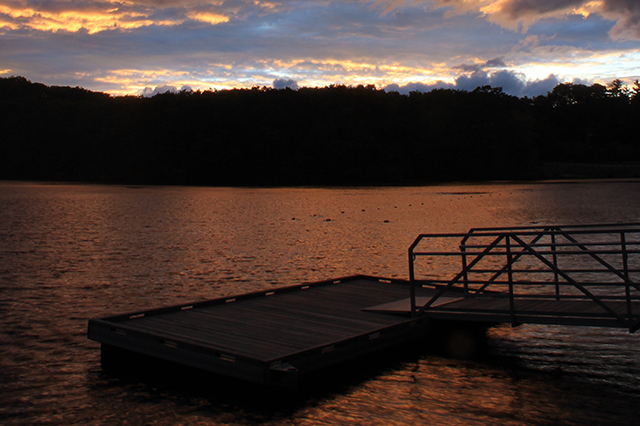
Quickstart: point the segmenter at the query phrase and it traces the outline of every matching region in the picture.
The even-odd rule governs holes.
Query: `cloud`
[[[213,25],[228,22],[230,18],[217,10],[210,4],[203,6],[194,6],[169,9],[154,7],[153,2],[146,3],[142,2],[119,2],[106,0],[72,1],[57,0],[47,1],[12,0],[0,0],[0,29],[16,30],[21,29],[29,29],[48,32],[56,32],[60,31],[73,32],[85,31],[90,34],[111,30],[125,31],[150,26],[175,26],[180,25],[189,20],[199,21]]]
[[[538,1],[492,0],[433,0],[428,7],[413,0],[387,14],[360,0],[285,0],[277,1],[238,0],[0,0],[0,65],[13,74],[47,84],[77,86],[119,94],[152,94],[157,88],[190,86],[197,89],[263,86],[276,87],[374,84],[405,91],[493,84],[499,85],[517,94],[529,94],[528,90],[543,90],[550,74],[564,81],[577,77],[608,82],[617,77],[630,80],[640,77],[640,44],[613,40],[607,35],[615,27],[620,39],[633,37],[631,27],[593,13],[587,18],[575,13],[563,19],[544,19],[535,22],[527,32],[509,31],[489,21],[491,16],[515,22],[522,17],[561,16],[570,4],[557,0]],[[632,1],[592,0],[592,8],[617,16],[638,9]],[[504,11],[487,9],[491,5],[504,7]],[[574,2],[574,8],[584,8],[586,3]]]
[[[425,0],[436,8],[444,8],[448,10],[447,16],[470,13],[482,15],[489,21],[513,30],[525,32],[535,23],[543,19],[564,19],[570,16],[578,16],[586,18],[593,14],[597,14],[605,18],[616,22],[610,34],[612,38],[620,40],[640,40],[640,1],[636,0]],[[389,8],[395,8],[402,7],[402,2],[398,0],[391,0],[387,3]]]
[[[486,68],[505,68],[506,66],[502,58],[495,58],[484,62],[471,64],[464,64],[458,65],[453,67],[453,69],[458,70],[465,72],[474,72],[479,71]]]
[[[555,87],[562,82],[555,75],[551,74],[547,78],[540,80],[527,81],[523,89],[522,94],[524,96],[533,97],[551,92],[554,87]]]
[[[191,91],[191,87],[187,86],[182,86],[179,91],[175,86],[165,85],[161,85],[163,86],[158,86],[153,89],[149,87],[145,87],[139,94],[140,96],[147,97],[152,97],[159,94],[168,93],[177,93],[180,91]]]
[[[229,17],[224,15],[213,12],[203,11],[205,12],[197,11],[191,11],[186,13],[186,16],[191,19],[207,23],[214,25],[222,23],[225,23],[229,21]]]
[[[460,76],[455,79],[456,88],[470,91],[476,88],[488,85],[492,87],[498,87],[502,88],[503,92],[517,97],[543,95],[552,90],[561,81],[554,75],[550,75],[546,78],[542,80],[526,80],[525,76],[520,73],[510,70],[502,70],[497,72],[491,73],[484,71],[475,72],[470,75],[466,75]]]
[[[585,0],[525,0],[503,0],[494,3],[494,6],[485,8],[488,11],[493,10],[514,18],[519,18],[530,15],[541,15],[553,13],[560,11],[574,10],[584,4]]]
[[[506,66],[502,58],[493,58],[495,59],[488,60],[485,64],[486,67],[497,68],[501,68],[506,67]]]
[[[108,2],[92,2],[75,4],[71,2],[46,2],[40,3],[20,2],[0,3],[0,12],[4,19],[0,20],[0,28],[11,29],[30,29],[47,32],[56,32],[60,31],[75,32],[83,30],[91,34],[107,30],[120,29],[128,30],[150,25],[175,25],[180,21],[163,19],[152,19],[153,10],[123,4],[119,8]]]
[[[503,92],[512,95],[520,97],[525,96],[534,96],[545,94],[553,89],[560,82],[558,78],[552,74],[541,80],[527,80],[523,73],[507,69],[507,66],[502,58],[495,58],[479,63],[458,65],[452,68],[464,73],[455,78],[453,87],[457,89],[471,91],[478,87],[487,86],[502,88]],[[491,70],[503,68],[503,69],[491,72]]]
[[[636,0],[606,0],[604,6],[605,16],[611,14],[612,17],[620,16],[616,24],[611,30],[611,34],[613,38],[621,40],[633,39],[640,40],[640,1]]]
[[[276,89],[283,89],[288,88],[293,90],[297,90],[298,88],[298,83],[294,80],[288,79],[290,80],[279,79],[277,79],[273,81],[273,87]]]
[[[418,82],[412,82],[405,85],[401,86],[397,84],[390,84],[382,89],[388,92],[398,92],[406,95],[412,92],[427,92],[438,89],[456,89],[456,85],[452,83],[448,83],[441,81],[437,81],[429,84]]]
[[[455,78],[454,83],[447,83],[440,81],[431,84],[417,83],[409,83],[403,86],[396,84],[387,85],[384,89],[386,91],[396,91],[402,94],[407,94],[413,91],[422,92],[428,92],[435,89],[450,89],[471,91],[478,87],[487,86],[496,87],[500,87],[504,93],[515,96],[521,97],[525,96],[532,97],[545,94],[550,91],[561,82],[555,75],[550,75],[546,78],[541,80],[526,80],[524,76],[519,73],[509,70],[502,70],[494,73],[490,73],[486,71],[480,70],[467,75],[462,75]]]

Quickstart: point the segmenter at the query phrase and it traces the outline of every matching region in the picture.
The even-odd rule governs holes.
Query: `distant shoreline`
[[[138,184],[70,181],[11,180],[0,180],[0,185],[30,185],[53,186],[95,186],[122,187],[132,189],[159,188],[173,187],[178,188],[213,188],[220,189],[224,188],[241,189],[363,189],[386,188],[412,188],[427,187],[501,185],[547,185],[581,183],[587,184],[592,183],[640,183],[640,177],[619,177],[605,178],[583,177],[528,180],[502,180],[480,181],[463,181],[437,182],[409,185],[306,185],[258,186],[254,185],[250,186],[230,185],[223,186],[201,185],[166,184]]]
[[[640,95],[618,95],[601,85],[560,84],[550,94],[532,99],[506,95],[500,88],[480,87],[470,92],[444,89],[406,95],[364,87],[333,86],[319,89],[280,90],[266,89],[168,93],[148,98],[128,97],[116,98],[78,88],[50,87],[32,83],[22,78],[0,79],[0,127],[4,130],[0,146],[0,179],[24,181],[83,182],[135,185],[171,185],[225,187],[345,187],[420,186],[452,182],[529,181],[571,178],[640,178],[640,151],[635,124],[640,113]]]

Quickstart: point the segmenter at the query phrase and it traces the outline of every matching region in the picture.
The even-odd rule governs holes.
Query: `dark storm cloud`
[[[276,89],[282,89],[289,88],[293,90],[297,90],[298,88],[298,83],[294,80],[277,79],[273,81],[273,87]]]
[[[604,10],[613,14],[621,16],[616,25],[612,30],[612,35],[615,37],[640,39],[640,0],[605,0]]]
[[[502,58],[494,58],[483,63],[471,64],[464,64],[458,65],[453,67],[453,69],[465,72],[475,72],[480,71],[487,68],[502,68],[506,67],[505,63],[504,63]]]
[[[520,97],[525,96],[533,97],[531,96],[543,95],[550,91],[560,82],[555,75],[551,75],[542,80],[527,81],[522,75],[516,72],[508,70],[503,70],[493,73],[488,73],[484,71],[476,72],[469,75],[458,76],[455,80],[456,84],[456,88],[470,91],[478,87],[487,86],[501,88],[504,93]]]
[[[507,0],[501,4],[501,11],[508,16],[516,18],[524,15],[535,14],[543,14],[580,6],[587,2],[584,0]]]
[[[385,87],[384,86],[384,90],[388,92],[398,92],[402,94],[408,94],[412,92],[421,92],[425,93],[437,89],[456,89],[456,85],[452,83],[448,83],[441,81],[436,81],[436,82],[429,84],[422,83],[418,82],[409,83],[405,85],[401,86],[397,84],[392,84]]]
[[[493,68],[501,68],[506,66],[502,58],[493,58],[495,59],[488,60],[485,64],[486,67]]]
[[[514,95],[520,95],[522,92],[525,85],[524,80],[513,72],[505,70],[490,74],[485,71],[480,71],[467,75],[460,76],[455,79],[457,89],[467,90],[470,91],[483,86],[500,87],[506,93]]]

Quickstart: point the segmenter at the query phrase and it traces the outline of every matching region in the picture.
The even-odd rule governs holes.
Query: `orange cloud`
[[[84,4],[82,8],[78,8],[75,4],[63,2],[48,4],[40,8],[29,6],[23,3],[12,2],[10,3],[0,4],[0,28],[13,30],[23,28],[52,32],[62,31],[75,32],[84,30],[91,34],[113,29],[128,30],[152,25],[167,26],[181,25],[187,19],[192,19],[215,25],[229,20],[229,18],[221,14],[206,12],[188,12],[184,15],[178,14],[168,17],[164,15],[160,18],[154,16],[155,9],[143,6],[137,6],[130,3],[122,3],[102,2],[91,4]]]
[[[229,17],[220,14],[208,12],[197,12],[189,12],[185,15],[191,19],[207,23],[214,25],[227,22],[229,21]]]
[[[586,17],[602,8],[602,1],[568,0],[543,1],[503,0],[495,0],[479,9],[490,21],[511,29],[516,30],[521,29],[526,32],[530,26],[540,19],[554,17],[559,18],[571,15],[579,15]]]
[[[178,23],[174,21],[156,21],[149,19],[148,14],[135,11],[120,10],[119,8],[113,8],[101,10],[73,10],[55,11],[39,10],[28,7],[12,7],[0,4],[0,13],[14,19],[10,22],[6,20],[0,24],[13,29],[20,27],[52,32],[63,31],[76,32],[83,29],[91,34],[111,29],[131,29],[151,25],[174,25]]]
[[[125,68],[107,71],[94,76],[84,74],[83,78],[90,79],[108,86],[108,92],[115,95],[140,94],[147,90],[160,87],[172,87],[177,90],[186,85],[194,90],[223,89],[258,86],[271,86],[274,80],[283,78],[295,80],[300,87],[321,87],[333,84],[359,85],[374,84],[383,87],[393,83],[404,84],[415,81],[432,81],[443,80],[452,81],[454,74],[445,64],[437,64],[430,67],[410,67],[400,63],[343,61],[332,59],[322,60],[292,59],[287,61],[275,60],[261,60],[235,65],[211,63],[205,69],[197,70],[147,69]],[[223,70],[242,69],[242,73],[224,74]]]

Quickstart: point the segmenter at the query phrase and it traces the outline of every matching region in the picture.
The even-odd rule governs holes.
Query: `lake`
[[[253,425],[419,424],[460,425],[636,424],[640,414],[640,337],[621,330],[543,326],[498,327],[490,330],[487,348],[477,359],[457,360],[423,348],[284,401],[262,401],[260,396],[229,393],[213,384],[188,382],[106,370],[101,366],[99,345],[85,338],[88,318],[287,285],[357,274],[408,278],[407,249],[418,233],[463,232],[473,227],[612,222],[640,222],[640,180],[525,183],[494,183],[382,188],[214,188],[75,185],[3,182],[0,186],[0,421],[3,425],[46,424]]]

